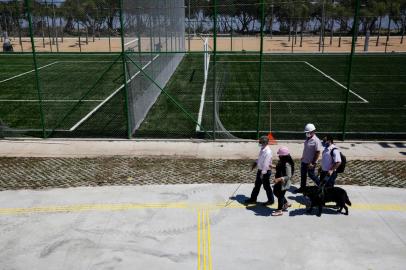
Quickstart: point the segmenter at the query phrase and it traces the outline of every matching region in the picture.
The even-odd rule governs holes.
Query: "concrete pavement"
[[[258,150],[256,142],[222,142],[138,140],[52,140],[0,140],[0,155],[3,159],[2,180],[5,189],[15,188],[28,175],[32,178],[25,188],[50,188],[45,190],[5,190],[0,193],[0,269],[196,269],[201,270],[224,269],[326,269],[404,269],[406,259],[406,189],[345,186],[352,203],[349,216],[337,214],[332,208],[325,208],[321,217],[305,214],[306,197],[288,192],[287,197],[292,203],[291,209],[281,217],[271,217],[272,208],[259,205],[247,207],[241,203],[251,192],[253,184],[208,184],[204,181],[225,181],[218,173],[226,168],[234,173],[247,162],[239,162],[255,158]],[[376,171],[370,166],[374,162],[388,167],[388,171],[378,170],[386,182],[393,178],[405,183],[403,165],[406,160],[405,142],[339,142],[338,146],[344,151],[350,161],[348,170],[362,173],[362,179]],[[137,185],[143,169],[151,171],[152,164],[160,164],[153,171],[165,178],[185,178],[191,166],[201,166],[207,158],[208,174],[204,177],[197,175],[204,184],[174,185]],[[75,179],[80,178],[79,186],[95,182],[95,185],[125,183],[131,186],[81,187],[58,189],[55,181],[65,174],[69,179],[62,181],[61,186],[66,186],[71,175],[76,170]],[[271,147],[275,152],[281,144],[288,146],[295,158],[301,157],[302,141],[285,141]],[[101,174],[96,164],[106,166],[107,174]],[[45,187],[41,176],[47,176],[50,183]],[[251,175],[242,174],[246,182],[253,179]],[[172,157],[193,160],[180,162]],[[265,201],[263,189],[258,199]],[[226,166],[226,159],[237,159]],[[83,174],[89,174],[89,178],[78,177]],[[156,158],[171,157],[156,162]],[[359,166],[356,160],[362,160]]]
[[[211,142],[195,140],[96,140],[68,140],[48,139],[46,140],[0,140],[0,156],[7,157],[89,157],[112,156],[135,156],[139,157],[154,156],[171,156],[208,159],[248,159],[256,157],[258,150],[256,141],[237,141],[233,142],[225,141]],[[347,142],[336,142],[337,146],[340,147],[349,159],[370,160],[406,160],[406,142],[371,142],[349,141]],[[276,145],[271,146],[275,153],[280,145],[288,146],[294,158],[300,158],[303,150],[303,141],[278,141]]]
[[[0,252],[1,269],[189,269],[326,269],[403,269],[406,262],[406,189],[345,186],[353,205],[348,216],[336,214],[333,209],[326,208],[321,217],[306,214],[303,205],[307,201],[300,195],[286,194],[294,206],[282,217],[270,217],[272,209],[264,206],[246,207],[238,202],[250,194],[252,185],[237,185],[204,184],[196,185],[142,186],[56,189],[39,191],[3,191],[0,197]],[[265,195],[262,189],[259,199],[265,202]]]

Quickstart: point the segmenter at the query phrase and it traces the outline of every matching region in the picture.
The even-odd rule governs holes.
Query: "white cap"
[[[310,123],[309,123],[305,126],[304,133],[306,133],[311,132],[316,130],[316,128],[314,124]]]

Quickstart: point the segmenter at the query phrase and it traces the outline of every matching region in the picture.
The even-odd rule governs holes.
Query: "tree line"
[[[401,35],[402,44],[406,26],[406,0],[362,0],[359,17],[360,21],[359,29],[352,29],[355,6],[355,0],[315,0],[311,1],[295,0],[264,0],[264,16],[262,16],[261,0],[217,0],[217,5],[214,9],[214,0],[185,0],[185,5],[177,8],[185,8],[185,31],[194,35],[213,33],[213,20],[216,11],[217,17],[217,32],[221,34],[250,35],[257,35],[261,29],[261,20],[263,19],[264,33],[271,36],[277,34],[295,37],[300,36],[300,44],[306,35],[318,35],[324,38],[330,35],[330,43],[334,35],[339,37],[341,46],[341,36],[352,34],[354,30],[367,37],[371,35],[377,36],[376,46],[381,35]],[[32,6],[32,15],[34,35],[56,39],[66,36],[85,36],[87,43],[90,38],[120,35],[119,10],[119,0],[67,0],[63,1],[45,0],[37,1],[31,0]],[[158,28],[176,23],[172,20],[161,20],[167,14],[164,9],[174,8],[171,4],[171,0],[151,1],[141,0],[135,1],[124,1],[124,7],[128,3],[133,3],[133,8],[123,9],[125,27],[131,29],[149,34],[147,30],[152,27]],[[0,31],[13,36],[27,36],[28,30],[27,15],[23,0],[0,0]],[[154,9],[154,4],[159,5]],[[137,5],[143,8],[137,9]]]

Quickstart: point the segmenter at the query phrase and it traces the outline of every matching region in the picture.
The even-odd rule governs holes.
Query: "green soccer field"
[[[0,55],[0,117],[3,123],[14,132],[36,136],[42,136],[41,110],[42,112],[47,136],[126,136],[125,98],[123,88],[122,57],[118,54],[37,54],[37,61],[39,73],[39,86],[41,93],[37,91],[33,59],[31,54],[16,54],[12,55]],[[42,101],[40,105],[39,100],[39,93]]]
[[[214,77],[213,56],[210,60],[210,68],[206,91],[203,98],[203,55],[187,55],[166,88],[202,126],[202,130],[212,133],[215,121],[216,137],[221,138],[222,133],[227,133],[240,138],[256,138],[258,115],[259,111],[259,129],[261,133],[273,132],[279,138],[301,138],[304,124],[311,121],[316,124],[320,132],[327,132],[340,135],[343,129],[346,95],[348,55],[265,55],[262,70],[262,85],[259,97],[260,64],[258,55],[217,54]],[[354,58],[351,89],[348,98],[347,129],[348,137],[361,138],[393,137],[404,138],[406,134],[406,55],[359,55]],[[141,134],[152,136],[163,136],[168,133],[173,137],[193,137],[200,128],[169,101],[166,96],[161,96],[139,130]],[[213,110],[213,96],[216,92],[215,102],[217,106]]]
[[[217,138],[232,136],[240,138],[256,138],[257,124],[261,133],[273,132],[278,138],[301,138],[304,124],[308,122],[315,123],[319,131],[342,134],[346,97],[348,56],[339,54],[323,55],[305,55],[289,54],[264,56],[262,67],[262,86],[260,90],[260,70],[259,55],[241,54],[217,54],[215,72],[213,55],[210,59],[209,74],[205,91],[204,87],[203,54],[187,54],[164,89],[168,95],[161,94],[138,129],[132,136],[140,137],[183,138],[200,137],[211,138],[214,129]],[[0,55],[0,119],[7,128],[29,135],[41,136],[42,126],[40,115],[42,110],[47,135],[52,136],[126,137],[127,128],[121,56],[117,54],[38,54],[39,79],[42,103],[40,108],[35,74],[31,54]],[[406,54],[390,54],[386,55],[368,54],[354,57],[351,90],[348,96],[347,131],[350,138],[406,138]],[[154,71],[144,70],[148,74]]]

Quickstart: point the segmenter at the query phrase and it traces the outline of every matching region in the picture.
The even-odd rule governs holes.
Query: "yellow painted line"
[[[203,270],[207,270],[206,255],[206,232],[205,215],[203,211],[202,218],[203,235]]]
[[[201,211],[198,211],[198,256],[197,254],[198,258],[198,270],[201,270]]]
[[[352,204],[354,205],[350,206],[351,209],[364,210],[383,211],[406,211],[406,205],[404,204]]]
[[[198,210],[198,223],[197,227],[198,233],[198,250],[197,254],[198,260],[197,265],[198,263],[198,270],[212,270],[211,242],[211,236],[210,223],[209,210]]]
[[[207,222],[208,230],[207,228],[208,232],[207,234],[208,240],[208,250],[209,270],[212,270],[212,264],[211,247],[211,235],[210,222],[209,213],[207,210],[206,214],[207,212]]]
[[[225,206],[223,202],[211,204],[198,204],[182,202],[178,202],[176,203],[151,203],[141,204],[137,203],[99,204],[85,204],[71,205],[49,206],[36,207],[18,208],[0,208],[0,215],[13,215],[37,213],[47,213],[70,212],[93,211],[120,211],[146,209],[181,209],[204,210],[236,209],[242,209],[247,207],[237,202],[233,202]],[[355,203],[349,208],[354,210],[373,211],[393,211],[406,212],[406,204],[369,204]],[[305,208],[305,205],[297,203],[292,203],[292,207],[289,209],[296,209]],[[335,204],[326,204],[330,206]],[[249,207],[255,207],[253,204]]]
[[[65,212],[69,212],[92,211],[120,211],[136,209],[185,209],[190,208],[187,204],[183,203],[169,203],[165,204],[161,203],[159,204],[86,204],[58,206],[30,207],[32,208],[0,208],[0,215],[24,214],[31,213],[42,213]]]

